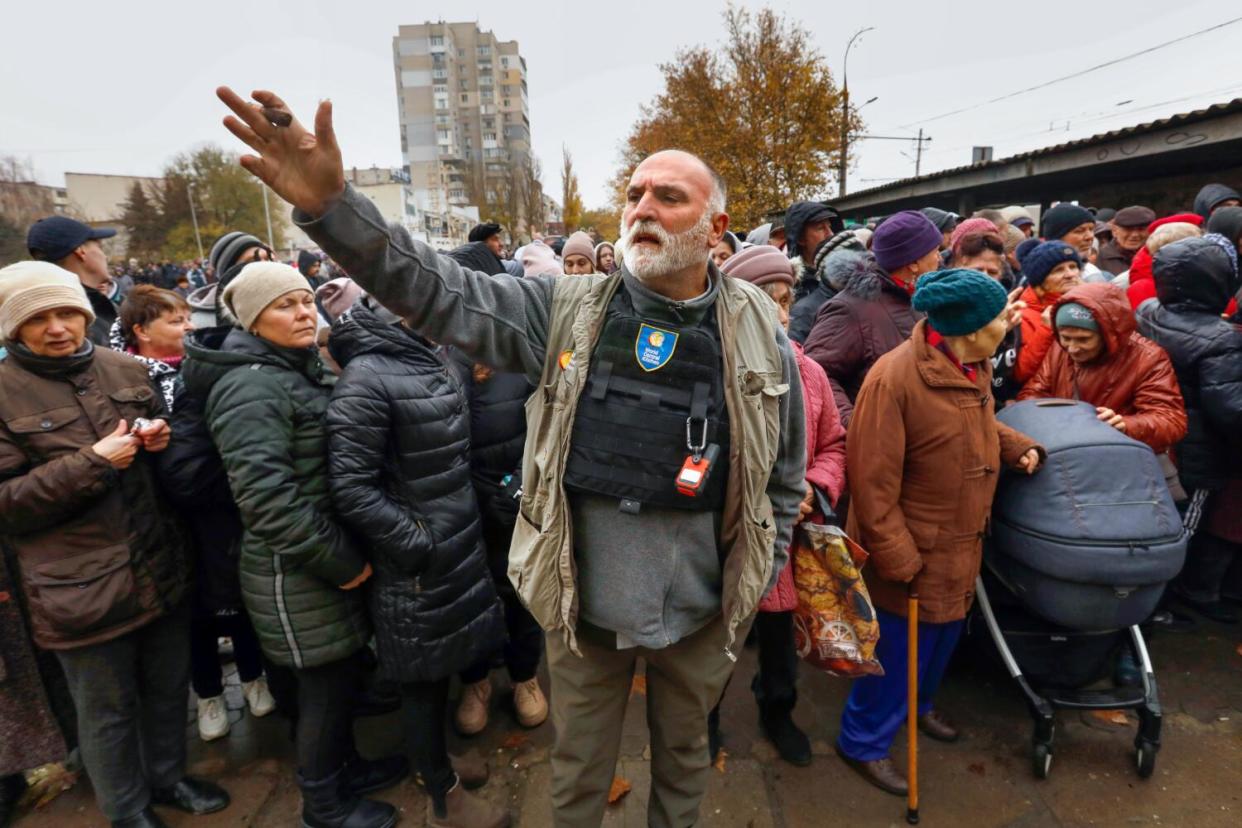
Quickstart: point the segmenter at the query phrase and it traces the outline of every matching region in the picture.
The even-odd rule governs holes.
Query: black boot
[[[760,722],[763,733],[775,746],[782,759],[796,766],[803,767],[810,765],[812,761],[811,747],[808,736],[796,726],[791,717],[791,707],[783,705],[766,705],[760,707]]]
[[[342,774],[342,793],[347,796],[358,796],[392,787],[405,778],[409,771],[409,763],[407,757],[399,754],[372,760],[364,759],[355,752],[346,762]]]
[[[169,828],[166,824],[149,805],[136,815],[124,819],[111,821],[112,828]]]
[[[303,828],[390,828],[396,824],[396,809],[391,805],[344,794],[341,789],[342,771],[338,771],[330,776],[319,780],[306,780],[299,771],[297,779],[303,798],[302,821]]]
[[[0,777],[0,828],[7,828],[16,814],[18,803],[26,787],[22,774],[13,774],[9,776]]]

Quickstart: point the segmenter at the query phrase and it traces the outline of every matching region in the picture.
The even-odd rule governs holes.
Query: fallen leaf
[[[1092,716],[1103,721],[1114,725],[1123,726],[1129,724],[1128,719],[1124,711],[1120,710],[1097,710],[1092,712]]]
[[[524,746],[529,741],[529,737],[525,734],[520,732],[514,732],[507,736],[503,741],[501,745],[502,749],[516,750]]]
[[[609,792],[608,799],[608,804],[615,804],[627,795],[632,789],[632,785],[625,779],[619,776],[614,778]]]
[[[726,769],[726,760],[729,754],[722,747],[718,752],[716,760],[713,765],[713,766],[717,772],[724,774]]]
[[[647,679],[645,675],[635,675],[632,680],[631,695],[646,695],[647,691]]]

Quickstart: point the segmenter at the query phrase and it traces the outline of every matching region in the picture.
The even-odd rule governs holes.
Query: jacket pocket
[[[54,634],[68,638],[78,637],[116,625],[140,613],[142,608],[139,600],[128,545],[120,544],[58,560],[34,565],[27,579],[31,592],[32,613],[39,615]]]
[[[4,421],[5,428],[15,436],[33,463],[37,465],[61,454],[77,450],[96,441],[89,425],[83,424],[82,429],[74,427],[83,416],[79,406],[66,406],[42,412],[13,418]]]
[[[149,386],[130,386],[110,391],[109,395],[117,409],[120,416],[128,421],[131,428],[134,417],[148,417],[152,412],[155,394],[154,389]]]

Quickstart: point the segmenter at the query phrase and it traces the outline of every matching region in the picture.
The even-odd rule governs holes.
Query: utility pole
[[[917,140],[916,155],[916,165],[915,176],[916,178],[920,176],[921,168],[921,158],[923,147],[924,138],[923,137],[923,129],[920,128]],[[270,225],[269,227],[269,236],[270,234]]]
[[[268,189],[265,184],[260,183],[263,194],[263,202],[265,215],[267,234],[268,246],[274,253],[275,251],[270,211],[268,200]]]
[[[849,144],[849,120],[848,55],[855,41],[863,34],[874,29],[874,27],[864,27],[856,32],[849,40],[844,54],[842,68],[842,101],[840,151],[838,167],[839,197],[844,197],[847,192],[847,175]]]
[[[195,234],[200,263],[205,258],[197,219],[193,193],[194,193],[194,186],[193,182],[187,182],[187,193],[192,217],[192,221]]]

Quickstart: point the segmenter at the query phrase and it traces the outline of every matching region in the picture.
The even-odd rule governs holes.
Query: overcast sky
[[[391,43],[399,25],[419,23],[451,11],[451,20],[473,19],[502,39],[517,39],[527,62],[534,150],[543,162],[545,188],[559,201],[561,145],[572,151],[587,206],[603,206],[621,143],[642,105],[662,88],[657,64],[671,60],[680,47],[721,42],[723,2],[508,0],[452,3],[316,0],[220,0],[191,4],[126,0],[105,5],[63,0],[6,4],[0,65],[0,152],[32,160],[41,181],[59,184],[65,171],[156,175],[172,155],[206,141],[242,149],[220,124],[224,108],[213,96],[215,86],[228,83],[243,93],[260,86],[280,92],[305,121],[320,97],[332,97],[346,165],[401,164]],[[1045,89],[941,119],[936,116],[1033,86],[1225,21],[1242,13],[1235,4],[1200,0],[1085,3],[1080,0],[970,4],[901,0],[882,3],[784,0],[770,5],[805,25],[838,80],[844,46],[855,29],[874,25],[849,54],[851,94],[856,103],[879,96],[863,113],[869,134],[914,135],[921,124],[933,139],[923,157],[923,172],[967,164],[974,144],[994,145],[997,157],[1124,127],[1242,95],[1242,22]],[[914,173],[913,142],[863,141],[849,184],[852,192]]]

